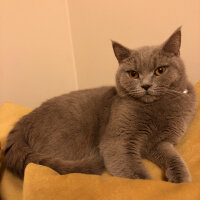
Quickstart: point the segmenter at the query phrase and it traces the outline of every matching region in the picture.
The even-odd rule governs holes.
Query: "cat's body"
[[[101,88],[72,92],[68,94],[53,98],[46,102],[29,114],[21,119],[15,126],[15,128],[11,131],[7,141],[7,148],[5,152],[9,151],[11,153],[12,159],[7,160],[7,166],[13,166],[13,171],[21,177],[23,177],[24,163],[32,162],[49,166],[62,174],[65,174],[71,172],[96,173],[100,173],[105,169],[98,148],[100,137],[105,131],[106,124],[108,123],[110,110],[111,105],[116,94],[116,89],[113,87],[103,87]],[[20,150],[24,151],[23,146],[27,150],[21,154],[21,161],[20,163],[18,155],[15,154],[16,151],[20,152]],[[81,163],[77,161],[78,169],[74,167],[76,163],[71,161],[75,161],[78,160],[82,160]],[[63,159],[72,162],[70,163],[62,163]],[[18,145],[13,144],[16,139],[18,140]],[[51,163],[55,158],[60,159],[55,162]],[[15,168],[17,162],[21,166]],[[73,164],[73,170],[68,168]],[[92,163],[90,168],[90,163]]]
[[[144,166],[142,162],[142,158],[147,158],[162,168],[169,182],[183,182],[192,181],[189,172],[183,161],[173,147],[180,139],[183,135],[194,115],[196,106],[196,101],[194,88],[187,80],[184,69],[183,63],[179,57],[180,39],[180,29],[178,29],[162,47],[143,48],[138,50],[131,51],[117,43],[112,43],[115,53],[120,65],[116,77],[117,87],[105,87],[74,92],[51,99],[46,102],[18,122],[8,136],[7,145],[5,152],[5,161],[7,168],[23,178],[25,166],[31,162],[48,166],[63,174],[77,172],[101,174],[105,169],[111,174],[115,176],[130,178],[142,178],[147,179],[151,178]]]

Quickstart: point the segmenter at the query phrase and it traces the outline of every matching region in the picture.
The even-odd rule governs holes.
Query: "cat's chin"
[[[151,95],[147,94],[145,94],[145,95],[139,98],[139,100],[145,103],[151,103],[159,99],[157,98],[159,97]]]

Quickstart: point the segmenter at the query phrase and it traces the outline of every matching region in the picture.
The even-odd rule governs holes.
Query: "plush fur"
[[[50,167],[61,174],[71,173],[75,172],[101,174],[105,169],[114,176],[136,179],[150,179],[151,177],[145,168],[142,162],[142,158],[148,159],[156,164],[164,170],[167,180],[171,182],[187,182],[191,181],[191,177],[186,165],[174,147],[184,134],[194,115],[196,108],[196,95],[193,87],[187,79],[183,62],[180,57],[181,35],[181,29],[179,28],[172,34],[166,42],[159,46],[147,47],[131,50],[114,41],[113,46],[115,55],[119,63],[119,67],[116,76],[116,87],[106,87],[72,92],[49,100],[21,119],[9,134],[5,151],[5,166],[23,179],[25,166],[31,162]],[[164,70],[159,76],[156,72],[160,66]]]

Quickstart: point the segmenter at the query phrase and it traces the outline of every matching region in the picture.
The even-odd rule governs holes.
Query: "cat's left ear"
[[[128,58],[131,54],[130,50],[127,48],[118,43],[119,42],[112,41],[112,45],[113,47],[114,53],[119,63],[121,63],[124,59]]]
[[[179,56],[180,55],[181,39],[181,27],[179,27],[169,38],[164,44],[162,48],[163,51],[167,53],[171,53],[175,55],[175,56]]]

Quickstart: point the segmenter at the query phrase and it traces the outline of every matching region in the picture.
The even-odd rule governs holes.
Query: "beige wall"
[[[200,0],[171,0],[167,1],[161,0],[100,0],[1,0],[0,3],[0,104],[5,101],[9,101],[31,107],[35,107],[48,98],[73,90],[78,89],[114,84],[114,77],[117,66],[117,62],[112,51],[110,39],[116,40],[131,48],[146,45],[159,44],[165,40],[178,26],[183,25],[183,39],[181,52],[187,67],[188,74],[193,83],[200,79]]]
[[[74,50],[78,77],[79,88],[84,88],[114,83],[114,76],[117,66],[117,62],[114,57],[111,46],[110,39],[115,40],[131,48],[147,45],[159,44],[169,37],[172,32],[181,25],[183,26],[183,39],[181,52],[186,65],[189,77],[194,82],[200,79],[200,0],[150,0],[100,0],[68,0],[69,4]]]
[[[48,98],[77,89],[77,83],[73,58],[71,35],[69,23],[69,18],[67,10],[66,0],[2,0],[0,2],[0,86],[0,104],[4,101],[8,101],[31,107],[35,107]]]

